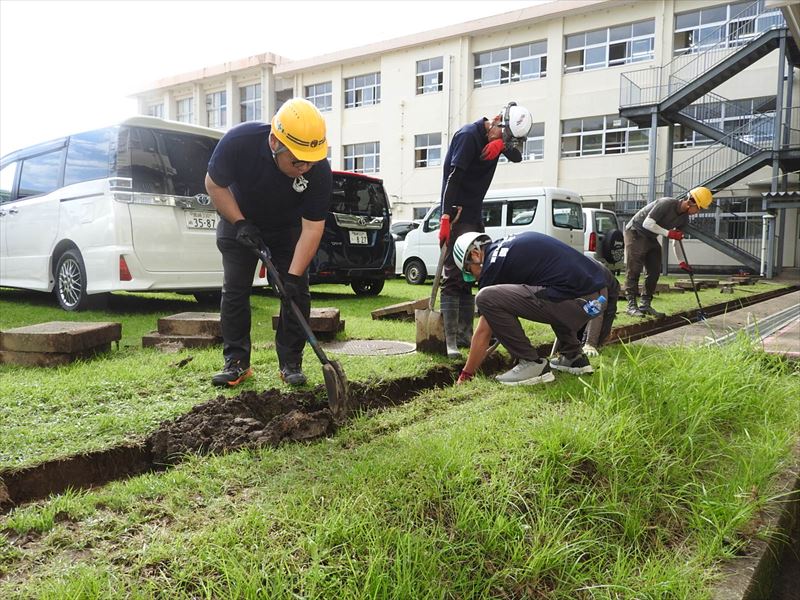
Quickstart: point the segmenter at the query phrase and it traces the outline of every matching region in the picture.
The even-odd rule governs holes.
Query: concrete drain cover
[[[385,340],[350,340],[346,341],[341,341],[325,343],[321,344],[324,350],[349,355],[394,355],[414,352],[416,348],[414,344],[406,342]]]

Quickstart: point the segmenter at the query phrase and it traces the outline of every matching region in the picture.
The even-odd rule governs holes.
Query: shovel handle
[[[694,280],[693,273],[691,269],[691,266],[688,261],[683,244],[683,239],[678,240],[684,259],[686,263],[690,270],[688,272],[694,293],[695,294],[699,309],[698,316],[702,321],[705,317],[705,315]]]
[[[295,316],[296,320],[300,323],[312,348],[319,359],[323,364],[327,365],[331,362],[326,356],[314,334],[303,313],[294,301],[289,298],[288,303]],[[255,251],[258,256],[265,266],[269,275],[270,281],[277,290],[282,300],[285,298],[285,288],[278,272],[271,260],[268,253],[263,247]]]

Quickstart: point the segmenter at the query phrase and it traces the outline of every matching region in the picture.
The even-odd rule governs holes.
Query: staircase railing
[[[657,104],[681,89],[719,63],[741,46],[773,29],[785,27],[786,24],[780,9],[764,10],[764,0],[757,0],[743,9],[719,27],[711,29],[686,52],[676,57],[666,65],[621,74],[620,99],[620,107]]]

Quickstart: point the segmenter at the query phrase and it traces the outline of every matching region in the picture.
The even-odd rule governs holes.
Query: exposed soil
[[[194,407],[186,414],[164,423],[138,445],[128,445],[52,461],[24,469],[0,471],[0,511],[71,488],[78,489],[102,485],[110,481],[165,468],[178,463],[185,453],[215,453],[248,447],[275,446],[285,442],[307,441],[333,434],[337,427],[327,405],[324,386],[318,386],[314,390],[287,394],[273,388],[260,393],[249,391],[232,398],[220,396]],[[458,373],[458,367],[441,364],[420,377],[402,378],[370,385],[350,382],[350,404],[354,411],[374,410],[406,402],[421,391],[452,384]],[[696,320],[696,310],[615,329],[611,340],[632,340],[677,327]],[[789,292],[794,288],[784,289],[707,307],[704,311],[710,316],[739,308]],[[484,363],[483,372],[494,373],[509,366],[501,355],[494,354]],[[537,348],[541,356],[547,356],[551,349],[548,343]]]

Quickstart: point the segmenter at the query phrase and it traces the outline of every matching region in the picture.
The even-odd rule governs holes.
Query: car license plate
[[[356,245],[368,245],[368,240],[367,233],[364,231],[350,231],[349,234],[350,243]]]
[[[216,229],[216,212],[196,211],[189,211],[185,213],[186,217],[186,224],[188,229]]]

